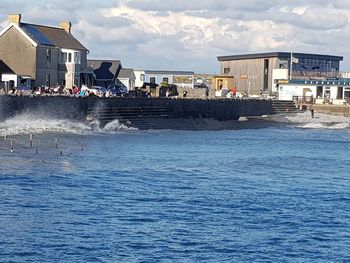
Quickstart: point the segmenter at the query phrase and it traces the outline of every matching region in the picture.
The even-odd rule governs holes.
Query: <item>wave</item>
[[[299,128],[310,129],[335,129],[333,130],[340,129],[349,129],[350,127],[350,125],[347,123],[306,123],[308,124],[303,124],[298,126]]]
[[[99,122],[95,120],[88,122],[84,123],[72,120],[65,119],[61,119],[53,118],[47,115],[32,113],[27,112],[8,119],[0,123],[0,135],[11,135],[30,134],[28,133],[36,134],[52,132],[57,133],[66,133],[77,134],[81,135],[95,133],[113,133],[127,131],[133,131],[138,129],[128,127],[122,124],[117,120],[115,120],[107,124],[104,128],[100,128]]]
[[[290,123],[296,124],[297,127],[307,129],[349,129],[350,127],[350,118],[346,117],[320,113],[315,113],[315,117],[313,119],[310,112],[304,112],[288,116],[285,116],[286,121]]]

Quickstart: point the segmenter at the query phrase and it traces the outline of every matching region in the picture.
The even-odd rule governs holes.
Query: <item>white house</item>
[[[122,68],[119,73],[117,78],[129,91],[131,90],[135,90],[135,81],[136,79],[135,74],[133,69]]]
[[[296,97],[312,97],[316,99],[316,103],[330,102],[334,104],[342,104],[346,100],[350,98],[350,79],[331,79],[309,80],[295,80],[281,79],[275,81],[275,88],[278,94],[278,99],[283,100],[292,100]]]
[[[135,75],[136,79],[135,81],[135,85],[137,88],[141,88],[145,82],[148,83],[156,84],[160,84],[162,82],[166,82],[169,84],[174,84],[180,87],[189,88],[194,88],[194,72],[188,71],[176,71],[154,70],[135,70]]]

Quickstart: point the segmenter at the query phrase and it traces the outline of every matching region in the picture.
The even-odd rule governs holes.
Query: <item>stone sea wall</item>
[[[47,114],[55,118],[63,118],[85,120],[90,109],[106,109],[137,108],[142,110],[144,108],[166,108],[170,113],[170,118],[212,118],[220,121],[235,120],[242,116],[251,116],[270,115],[272,111],[271,101],[267,100],[237,100],[233,99],[221,100],[183,99],[153,98],[106,98],[88,97],[78,98],[74,97],[54,96],[28,97],[30,96],[0,96],[0,119],[2,120],[26,111],[36,112],[39,114]]]

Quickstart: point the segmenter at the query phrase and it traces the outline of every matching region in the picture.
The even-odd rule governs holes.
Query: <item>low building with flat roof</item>
[[[159,70],[135,70],[135,74],[136,78],[135,86],[138,88],[142,87],[144,83],[159,84],[163,82],[167,82],[169,84],[174,84],[179,87],[188,88],[194,88],[194,72],[190,71],[179,71]]]
[[[350,79],[335,78],[333,79],[316,79],[308,80],[294,79],[290,80],[286,79],[280,79],[275,81],[277,92],[277,98],[281,100],[298,100],[296,101],[304,100],[311,101],[311,97],[314,104],[323,104],[327,103],[332,104],[341,104],[348,103],[350,98]]]

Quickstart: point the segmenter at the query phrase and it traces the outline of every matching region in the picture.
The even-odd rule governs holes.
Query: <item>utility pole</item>
[[[292,74],[293,60],[293,54],[291,51],[290,60],[290,70],[289,71],[290,75],[289,76],[289,80],[293,79],[292,78]]]

